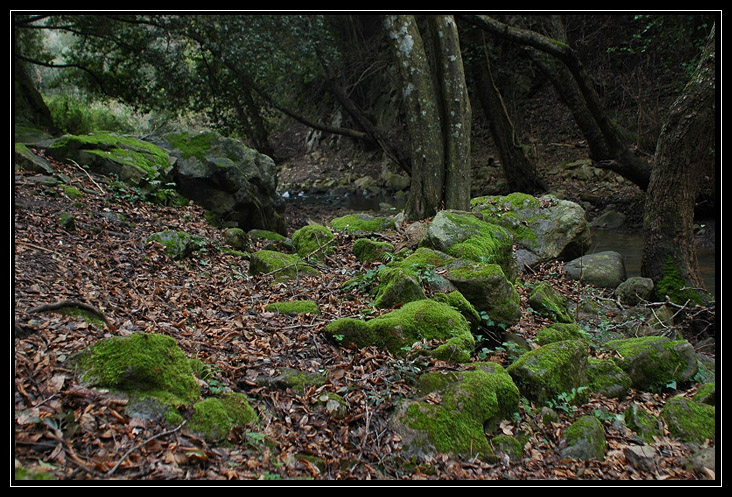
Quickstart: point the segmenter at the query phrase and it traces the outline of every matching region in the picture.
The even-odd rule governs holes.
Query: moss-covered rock
[[[193,404],[193,411],[188,428],[201,434],[211,441],[218,442],[225,440],[233,428],[239,426],[247,426],[258,422],[258,416],[250,404],[248,399],[244,394],[232,392],[218,398],[212,397]]]
[[[402,437],[404,453],[418,456],[435,453],[453,454],[458,457],[479,457],[490,460],[495,455],[485,433],[495,434],[501,421],[512,417],[519,407],[519,391],[500,365],[493,363],[475,363],[476,368],[472,371],[450,372],[446,374],[437,372],[422,374],[418,381],[418,398],[401,403],[389,424]]]
[[[545,345],[549,343],[566,340],[584,340],[591,341],[591,336],[575,323],[554,323],[549,326],[539,330],[536,335],[536,342],[540,345]]]
[[[697,362],[696,353],[690,343],[684,340],[671,340],[667,337],[652,336],[648,337],[634,338],[608,341],[605,345],[606,349],[616,353],[613,357],[614,362],[629,375],[632,380],[634,388],[649,391],[660,391],[666,388],[670,384],[680,385],[691,380],[697,372]]]
[[[636,433],[647,443],[653,443],[655,437],[661,437],[662,433],[660,420],[637,403],[633,403],[625,409],[623,418],[626,426],[631,430]]]
[[[564,435],[564,440],[565,446],[561,452],[564,457],[583,460],[593,459],[604,460],[606,447],[606,440],[603,425],[595,416],[582,416],[568,427]]]
[[[547,282],[539,282],[532,290],[529,299],[529,304],[539,315],[560,323],[571,323],[575,322],[568,310],[566,299]]]
[[[513,239],[510,233],[500,226],[482,221],[475,214],[456,211],[440,211],[434,217],[420,245],[440,251],[457,258],[482,263],[499,265],[508,279],[513,282],[517,274],[516,262],[513,257]]]
[[[88,135],[66,135],[56,140],[48,147],[47,152],[50,156],[60,159],[71,159],[82,165],[88,165],[93,171],[107,175],[114,175],[124,182],[134,185],[141,185],[156,178],[168,176],[175,161],[164,149],[154,144],[133,138],[109,133],[96,133]]]
[[[389,217],[372,216],[367,214],[358,213],[356,214],[350,214],[335,218],[330,221],[330,225],[335,231],[356,234],[362,234],[374,232],[383,232],[394,229],[394,220]]]
[[[162,244],[165,252],[168,257],[177,260],[183,259],[193,253],[196,249],[200,247],[203,242],[201,238],[189,234],[181,231],[171,230],[165,230],[151,235],[145,239],[146,243],[156,242]]]
[[[290,315],[305,314],[309,314],[320,315],[321,311],[317,303],[311,300],[297,300],[293,301],[279,302],[268,304],[264,309],[271,312],[277,312]]]
[[[508,456],[509,460],[515,463],[521,461],[526,443],[526,437],[524,436],[515,437],[504,434],[498,434],[489,441],[496,452],[500,452]]]
[[[578,340],[566,340],[548,344],[525,353],[506,369],[511,376],[523,395],[528,399],[542,405],[572,391],[587,386],[587,369],[588,353],[586,341]],[[587,397],[583,391],[572,400],[577,403],[582,403]]]
[[[374,306],[381,309],[398,307],[408,302],[424,299],[426,296],[416,276],[398,267],[388,267],[378,272],[378,278],[379,282],[374,300]]]
[[[258,385],[270,388],[285,389],[289,388],[297,393],[302,395],[307,387],[321,387],[327,380],[327,371],[310,372],[292,368],[282,367],[278,375],[274,376],[259,376],[256,381]]]
[[[191,368],[190,363],[173,338],[164,335],[143,333],[136,333],[131,335],[100,340],[73,358],[73,362],[78,369],[81,382],[92,386],[113,389],[138,398],[154,398],[166,405],[177,406],[187,404],[200,398],[200,388]]]
[[[664,406],[661,416],[673,436],[683,441],[702,444],[706,439],[714,441],[716,434],[715,407],[695,402],[685,397],[677,396],[668,400]]]
[[[635,306],[641,302],[650,300],[654,289],[653,279],[641,277],[632,277],[627,279],[618,285],[615,290],[615,295],[623,305],[630,306]]]
[[[385,254],[393,252],[395,249],[394,245],[388,242],[381,242],[365,238],[358,238],[353,245],[353,253],[360,262],[366,263],[370,263],[382,260]]]
[[[334,250],[333,248],[334,234],[327,228],[320,225],[311,224],[303,227],[294,232],[292,236],[292,240],[294,248],[298,255],[303,258],[312,257],[320,260],[324,259],[326,255],[332,254]]]
[[[510,231],[517,248],[515,256],[519,267],[559,258],[566,259],[580,256],[589,248],[591,235],[584,211],[581,206],[571,201],[561,200],[549,195],[538,198],[522,193],[513,193],[506,196],[488,196],[478,197],[471,200],[471,211],[480,213],[486,222],[499,225]]]
[[[601,394],[607,397],[622,398],[627,394],[632,384],[632,381],[629,375],[610,360],[590,358],[588,361],[587,375],[589,388],[593,392]]]
[[[429,299],[424,299],[405,304],[400,308],[367,321],[353,318],[343,318],[333,321],[325,327],[325,333],[340,345],[360,347],[375,346],[387,349],[396,356],[404,356],[415,342],[436,340],[448,347],[440,349],[439,354],[455,354],[451,359],[459,363],[468,360],[475,346],[475,341],[468,322],[460,312],[446,304]]]
[[[475,308],[459,291],[455,290],[447,293],[437,293],[433,295],[432,299],[439,302],[443,302],[458,310],[469,322],[473,331],[476,331],[480,325],[482,320],[481,316]]]
[[[294,247],[291,239],[283,235],[269,230],[261,229],[252,229],[246,233],[252,242],[263,243],[263,249],[289,253],[294,251]]]
[[[260,250],[252,254],[250,259],[249,272],[253,276],[265,274],[272,274],[276,283],[293,280],[303,276],[316,276],[320,274],[318,270],[310,266],[297,255],[268,250]]]
[[[250,246],[250,240],[248,235],[245,231],[240,228],[229,228],[225,230],[224,237],[225,243],[229,246],[236,250],[241,251],[245,251],[249,250]]]

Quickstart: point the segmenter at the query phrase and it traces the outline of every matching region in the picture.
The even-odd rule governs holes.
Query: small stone
[[[647,445],[641,446],[633,446],[625,447],[623,451],[626,461],[629,465],[640,471],[651,472],[656,471],[656,464],[655,462],[657,454],[654,448]]]

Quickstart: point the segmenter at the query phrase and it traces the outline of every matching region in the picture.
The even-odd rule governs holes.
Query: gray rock
[[[524,266],[559,258],[564,259],[577,257],[581,255],[589,248],[591,235],[584,209],[578,204],[549,195],[538,198],[520,193],[516,193],[506,196],[491,196],[479,197],[471,200],[471,210],[482,214],[485,221],[503,226],[513,234],[514,242],[518,246],[515,254],[519,269],[523,270]]]
[[[162,143],[177,159],[173,173],[173,177],[180,193],[208,210],[221,220],[235,223],[237,227],[246,230],[263,229],[285,234],[286,228],[283,216],[285,206],[284,201],[276,191],[277,185],[276,165],[271,158],[232,139],[210,133],[196,136],[182,135],[168,135],[162,139]]]
[[[566,444],[561,453],[563,457],[584,460],[593,459],[604,460],[605,455],[606,443],[604,429],[601,423],[596,417],[587,415],[580,418],[576,421],[567,429],[563,440]]]
[[[624,259],[624,255],[611,251],[606,251],[579,257],[566,263],[564,268],[569,278],[603,288],[615,288],[626,279],[626,272]]]
[[[616,289],[615,292],[621,303],[628,306],[634,306],[644,301],[648,301],[651,297],[654,286],[653,280],[649,278],[639,277],[631,277],[619,284]]]

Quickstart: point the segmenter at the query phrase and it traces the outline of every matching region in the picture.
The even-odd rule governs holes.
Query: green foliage
[[[135,119],[127,109],[121,105],[108,102],[95,101],[64,94],[49,96],[44,98],[55,124],[67,134],[82,135],[104,131],[122,133],[130,133],[134,131]]]
[[[568,392],[563,392],[559,394],[553,399],[547,401],[547,406],[555,410],[559,410],[569,414],[576,410],[576,406],[573,405],[580,396],[581,393],[589,388],[585,386],[581,386],[579,387],[573,388]]]

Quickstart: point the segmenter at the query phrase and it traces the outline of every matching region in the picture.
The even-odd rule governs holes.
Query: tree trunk
[[[547,190],[546,185],[537,175],[535,166],[518,140],[512,123],[509,117],[500,93],[494,82],[490,70],[488,58],[486,53],[486,64],[477,62],[473,65],[474,75],[478,88],[477,93],[489,124],[490,132],[499,154],[503,171],[511,191],[516,191],[531,194]]]
[[[518,28],[502,23],[488,16],[466,16],[469,21],[493,34],[534,49],[562,61],[563,67],[556,76],[550,79],[564,97],[571,97],[564,100],[569,105],[575,119],[580,118],[577,122],[580,130],[586,133],[591,130],[585,137],[589,142],[593,159],[598,167],[609,169],[623,176],[645,190],[647,187],[651,172],[651,165],[635,155],[616,125],[611,122],[604,109],[597,93],[581,62],[572,48],[564,42],[530,30]],[[574,83],[570,87],[566,76],[562,77],[561,72],[566,69]],[[553,71],[551,65],[545,64],[544,68],[550,75]]]
[[[715,102],[715,28],[714,26],[696,71],[681,96],[674,102],[661,132],[657,146],[655,163],[647,194],[644,221],[644,239],[641,274],[654,280],[659,297],[669,296],[675,302],[683,304],[688,300],[699,305],[708,301],[707,295],[699,290],[705,287],[699,271],[693,233],[694,207],[700,185],[704,178],[714,174],[716,125]]]
[[[470,134],[471,112],[455,23],[451,16],[431,16],[428,20],[429,29],[434,32],[434,69],[430,65],[421,35],[414,16],[386,16],[384,22],[388,37],[393,46],[398,70],[402,81],[402,98],[410,144],[411,182],[406,210],[407,219],[418,220],[432,216],[441,208],[466,210],[469,206],[470,192]]]
[[[442,124],[442,134],[444,142],[445,182],[444,202],[447,208],[462,210],[468,210],[470,202],[471,170],[470,144],[472,111],[465,81],[465,77],[457,30],[454,20],[451,16],[434,16],[429,18],[435,44],[435,73],[440,93]]]

